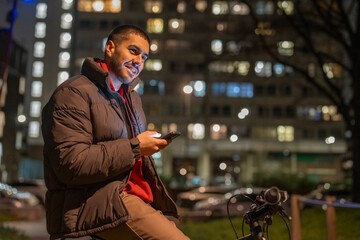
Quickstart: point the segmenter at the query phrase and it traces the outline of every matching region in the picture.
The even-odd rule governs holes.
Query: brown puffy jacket
[[[140,156],[139,142],[136,138],[132,138],[133,134],[127,120],[127,113],[119,94],[110,91],[108,73],[97,65],[96,60],[87,57],[82,68],[82,75],[76,76],[63,83],[56,89],[51,98],[44,108],[42,114],[42,129],[44,141],[44,161],[45,181],[48,188],[45,205],[46,209],[47,229],[53,239],[64,237],[79,237],[88,235],[120,225],[128,220],[128,214],[119,195],[127,183],[132,168],[135,162]],[[143,164],[143,173],[151,188],[154,196],[153,208],[161,210],[165,215],[178,216],[177,209],[173,201],[169,196],[156,171],[152,157],[144,157]],[[146,130],[146,122],[139,95],[134,91],[132,85],[136,85],[140,81],[136,79],[131,85],[125,87],[125,95],[132,107],[137,124],[137,134]]]

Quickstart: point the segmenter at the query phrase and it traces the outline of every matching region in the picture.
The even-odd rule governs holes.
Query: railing
[[[300,205],[300,202],[307,203],[314,205],[326,205],[326,240],[336,240],[336,216],[335,207],[352,208],[360,208],[360,204],[354,203],[339,203],[335,202],[336,197],[332,196],[327,196],[325,201],[317,200],[310,199],[299,196],[295,194],[291,196],[291,211],[292,219],[291,223],[292,233],[292,240],[302,240],[301,231]]]

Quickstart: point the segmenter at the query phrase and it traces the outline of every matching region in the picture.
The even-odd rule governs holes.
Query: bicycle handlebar
[[[264,233],[261,227],[257,221],[265,221],[267,225],[271,225],[272,221],[272,216],[278,213],[283,217],[289,218],[282,208],[281,204],[287,200],[287,192],[279,190],[277,187],[272,187],[268,189],[260,192],[260,193],[256,198],[254,202],[251,206],[249,211],[244,214],[244,219],[246,223],[250,226],[250,234],[236,239],[237,240],[265,240]]]

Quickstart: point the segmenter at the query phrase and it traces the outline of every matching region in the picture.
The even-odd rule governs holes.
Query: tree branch
[[[335,88],[336,92],[335,97],[325,88],[321,85],[313,78],[309,75],[307,71],[299,67],[295,64],[290,63],[281,59],[278,55],[274,53],[270,50],[269,46],[264,38],[261,34],[258,34],[259,38],[266,51],[274,60],[285,65],[291,66],[294,70],[298,72],[302,75],[312,84],[318,89],[326,95],[333,104],[337,106],[341,106],[344,105],[342,100],[341,95],[338,94],[339,90]],[[242,1],[246,4],[247,4],[250,10],[250,15],[254,22],[256,26],[258,25],[258,21],[257,17],[256,17],[251,5],[245,0]],[[330,85],[334,85],[331,82]],[[336,86],[332,86],[333,88]],[[303,35],[302,31],[301,34]],[[285,14],[284,11],[283,14]]]

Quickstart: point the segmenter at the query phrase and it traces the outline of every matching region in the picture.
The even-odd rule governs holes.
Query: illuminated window
[[[214,61],[209,64],[209,71],[213,73],[234,73],[234,72],[240,75],[246,76],[248,74],[250,66],[250,63],[246,61]]]
[[[223,45],[221,40],[212,40],[211,44],[211,48],[212,52],[218,55],[222,54],[223,50]]]
[[[199,97],[204,97],[206,92],[206,85],[204,81],[198,80],[196,81],[191,81],[190,84],[193,88],[194,92],[194,96]]]
[[[31,85],[31,96],[34,97],[41,97],[42,95],[42,91],[43,83],[40,81],[33,81]]]
[[[177,12],[180,13],[185,13],[186,11],[186,2],[184,1],[179,1],[177,7]]]
[[[328,121],[332,120],[333,121],[341,121],[342,119],[341,115],[337,112],[337,107],[332,105],[326,106],[328,105],[320,106],[322,105],[315,107],[306,106],[300,107],[297,108],[297,114],[300,118],[308,120],[312,120],[319,121],[323,120]]]
[[[253,127],[251,133],[252,137],[260,139],[276,139],[277,135],[277,132],[275,127]]]
[[[290,126],[278,126],[277,129],[277,135],[278,141],[283,142],[290,142],[294,141],[294,127]]]
[[[228,29],[228,23],[226,22],[218,22],[216,25],[216,30],[220,32],[225,31]]]
[[[294,3],[291,1],[278,1],[278,6],[282,11],[279,12],[279,14],[282,14],[282,12],[285,12],[285,14],[290,15],[292,15],[294,11]]]
[[[210,125],[210,135],[211,139],[217,140],[221,139],[225,139],[227,136],[227,126],[222,124],[214,124]]]
[[[271,62],[269,62],[257,61],[255,64],[255,73],[257,76],[264,77],[270,77],[272,74],[272,66]]]
[[[161,128],[162,133],[168,133],[173,131],[177,131],[178,130],[177,125],[176,123],[171,123],[169,124],[162,124],[162,130]]]
[[[33,117],[40,117],[41,109],[41,102],[39,101],[32,101],[30,105],[30,116]]]
[[[259,21],[261,22],[258,22],[257,28],[255,30],[255,34],[260,35],[262,35],[267,36],[272,35],[273,31],[271,28],[271,23],[269,22],[265,22]]]
[[[284,76],[285,74],[285,68],[283,64],[277,63],[273,65],[273,69],[275,76]]]
[[[147,32],[150,33],[156,33],[158,34],[163,32],[164,22],[163,24],[163,19],[159,18],[149,18],[147,21]]]
[[[331,63],[325,63],[323,66],[323,70],[326,75],[329,79],[342,77],[342,68],[339,64]]]
[[[277,43],[278,47],[278,51],[280,55],[287,56],[292,56],[294,53],[294,43],[291,41],[281,41]]]
[[[67,10],[71,9],[73,4],[73,0],[62,0],[62,9]]]
[[[248,74],[250,67],[250,63],[247,61],[241,61],[239,62],[235,62],[239,65],[237,65],[238,74],[242,75],[243,76],[249,75]]]
[[[70,65],[70,53],[68,52],[60,52],[59,55],[59,59],[58,66],[61,68],[68,68]]]
[[[321,111],[322,109],[323,119],[323,120],[327,121],[331,120],[336,121],[341,121],[342,119],[342,115],[339,113],[338,112],[337,107],[333,105],[329,105],[331,106],[322,106]]]
[[[161,13],[163,8],[163,4],[162,1],[156,0],[148,0],[146,1],[145,2],[145,11],[148,13]]]
[[[35,42],[34,45],[34,57],[40,58],[44,57],[45,53],[45,43],[43,42]]]
[[[145,63],[145,69],[148,71],[161,71],[162,69],[162,61],[158,59],[148,59]]]
[[[45,3],[38,3],[36,7],[36,18],[43,19],[45,19],[47,16],[47,4]]]
[[[231,82],[227,83],[227,89],[226,96],[235,98],[237,97],[248,98],[252,98],[253,96],[253,84],[249,83],[244,83]]]
[[[35,24],[35,37],[38,38],[44,38],[46,35],[46,24],[42,22],[39,22]]]
[[[61,48],[66,48],[70,47],[71,41],[72,38],[70,33],[66,32],[62,33],[60,35],[60,40],[59,44]]]
[[[185,21],[181,19],[170,19],[169,22],[169,32],[172,33],[183,33],[185,28]]]
[[[212,95],[215,96],[225,96],[235,98],[239,97],[244,98],[252,98],[253,96],[253,84],[251,83],[246,83],[230,82],[226,83],[222,82],[214,82],[212,85]]]
[[[222,15],[227,14],[229,10],[228,5],[229,4],[225,1],[215,1],[212,6],[212,13],[215,15]]]
[[[187,127],[188,133],[188,137],[191,139],[195,139],[200,140],[204,138],[205,136],[205,128],[204,124],[198,123],[194,123],[196,124],[189,124]]]
[[[32,75],[34,77],[41,77],[43,76],[44,64],[43,62],[39,61],[35,61],[33,62]]]
[[[59,85],[65,81],[69,78],[69,73],[66,71],[60,71],[57,76],[57,85]]]
[[[259,15],[269,15],[273,14],[274,10],[274,5],[272,1],[258,1],[256,4],[256,13]]]
[[[40,134],[40,122],[38,121],[30,121],[29,124],[28,136],[31,138],[38,138]]]
[[[78,10],[81,12],[104,12],[117,13],[121,11],[121,0],[78,0]]]
[[[150,47],[150,51],[153,53],[157,53],[159,49],[159,43],[158,41],[153,39],[152,41],[151,39]]]
[[[207,6],[207,1],[205,0],[196,0],[195,7],[199,12],[204,12],[206,10]]]
[[[68,13],[65,13],[61,15],[61,28],[66,29],[70,29],[72,26],[73,17],[72,14]]]
[[[229,1],[230,12],[231,14],[236,15],[248,15],[250,11],[249,7],[245,4],[244,3],[240,3],[237,1],[231,1],[230,3]]]

